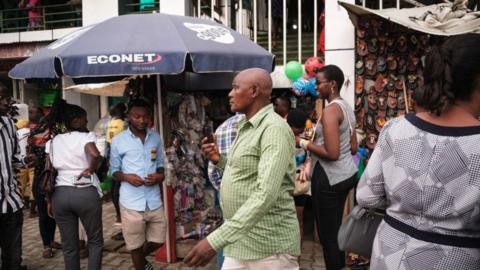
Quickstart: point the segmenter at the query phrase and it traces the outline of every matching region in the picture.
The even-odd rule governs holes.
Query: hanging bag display
[[[373,243],[379,224],[383,220],[384,214],[378,212],[373,209],[368,209],[357,205],[352,210],[340,227],[337,240],[338,240],[339,249],[343,251],[356,253],[356,254],[370,257],[372,250]]]

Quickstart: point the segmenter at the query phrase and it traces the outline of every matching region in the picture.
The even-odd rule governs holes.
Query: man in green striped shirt
[[[267,71],[260,69],[249,69],[239,73],[234,79],[229,97],[232,111],[244,113],[247,117],[239,123],[238,135],[228,156],[219,155],[216,143],[208,143],[203,139],[202,150],[208,159],[224,170],[221,186],[221,203],[225,220],[224,224],[195,246],[185,258],[185,262],[190,266],[206,265],[215,255],[215,250],[224,249],[225,261],[222,269],[299,269],[296,257],[300,255],[300,236],[293,198],[295,165],[294,153],[295,149],[294,136],[286,122],[274,112],[270,100],[272,81]]]

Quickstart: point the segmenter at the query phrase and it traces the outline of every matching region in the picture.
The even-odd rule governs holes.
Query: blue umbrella
[[[264,49],[232,29],[209,20],[190,17],[161,14],[127,15],[115,17],[94,25],[84,27],[52,43],[46,47],[36,52],[29,58],[15,66],[9,73],[10,77],[16,79],[56,78],[66,76],[74,78],[118,76],[144,74],[179,74],[185,71],[200,73],[223,72],[233,72],[242,70],[246,68],[257,67],[272,71],[274,67],[274,56]]]

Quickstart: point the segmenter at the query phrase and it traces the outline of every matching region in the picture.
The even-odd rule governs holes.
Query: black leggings
[[[56,220],[48,216],[47,209],[47,203],[44,195],[40,193],[40,179],[36,176],[33,183],[32,192],[34,197],[38,208],[38,214],[39,218],[38,220],[40,233],[42,240],[43,246],[45,247],[49,246],[54,240],[55,233],[56,227]]]
[[[337,239],[337,235],[341,224],[345,202],[349,191],[356,184],[356,175],[353,176],[337,184],[330,186],[328,177],[321,165],[318,162],[315,166],[312,177],[312,203],[314,215],[317,226],[317,230],[323,250],[326,267],[327,270],[338,270],[343,268],[345,264],[345,254],[339,250]]]
[[[114,205],[117,217],[120,217],[120,207],[119,203],[120,191],[121,182],[114,178],[113,177],[111,185],[112,201]]]

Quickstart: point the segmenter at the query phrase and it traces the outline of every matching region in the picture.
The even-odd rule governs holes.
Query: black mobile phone
[[[212,128],[211,130],[210,126],[205,126],[203,129],[204,138],[205,137],[207,137],[207,143],[212,143],[214,142],[213,137]]]

